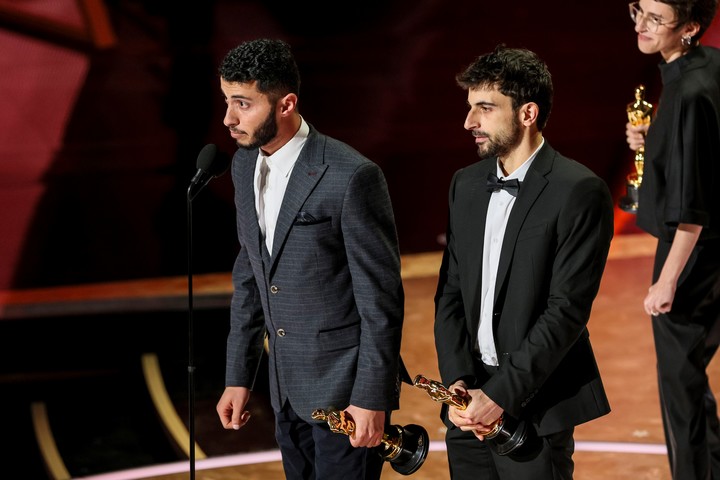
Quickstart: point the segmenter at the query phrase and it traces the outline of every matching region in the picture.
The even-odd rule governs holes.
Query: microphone
[[[191,180],[187,193],[189,200],[193,200],[196,195],[209,183],[211,179],[220,176],[227,171],[231,162],[231,158],[222,152],[219,152],[215,144],[207,144],[199,153],[196,163],[198,169],[195,175]]]

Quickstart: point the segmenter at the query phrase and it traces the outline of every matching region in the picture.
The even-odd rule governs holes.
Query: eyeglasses
[[[652,14],[646,14],[639,8],[639,2],[633,2],[629,4],[629,11],[632,21],[636,24],[643,22],[648,30],[653,33],[657,32],[660,26],[668,26],[674,23],[678,23],[675,21],[667,22],[663,21],[662,17]]]

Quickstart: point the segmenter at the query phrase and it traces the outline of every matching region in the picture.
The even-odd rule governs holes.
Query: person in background
[[[455,480],[568,480],[573,478],[574,427],[609,413],[610,409],[590,342],[587,325],[604,270],[613,232],[613,203],[607,184],[589,169],[554,150],[542,133],[551,111],[553,92],[552,78],[544,62],[532,51],[501,46],[479,57],[455,78],[467,93],[468,113],[463,127],[471,133],[481,160],[457,171],[450,182],[447,244],[443,255],[436,295],[435,340],[442,383],[470,400],[466,410],[443,404],[441,415],[447,425],[446,442],[451,478]],[[502,416],[525,422],[538,447],[521,455],[497,453],[485,436]]]
[[[227,106],[224,122],[239,148],[231,162],[240,249],[232,273],[234,292],[231,305],[231,322],[227,345],[226,387],[216,407],[224,429],[239,429],[250,420],[247,405],[263,351],[263,341],[267,331],[270,400],[276,417],[276,434],[287,479],[379,479],[384,461],[377,450],[392,410],[399,408],[400,348],[404,309],[404,294],[400,271],[400,260],[394,216],[386,181],[380,167],[346,144],[320,133],[299,114],[299,72],[289,45],[282,40],[261,39],[244,42],[227,53],[219,68],[220,84]],[[327,423],[312,419],[313,410],[329,408],[345,409],[357,426],[351,436],[332,432]]]
[[[635,25],[638,49],[645,54],[660,54],[660,70],[662,89],[655,115],[650,125],[627,125],[627,142],[633,151],[644,145],[644,171],[638,197],[637,226],[658,239],[651,284],[643,302],[645,312],[651,316],[656,353],[660,403],[672,478],[676,480],[720,479],[720,433],[715,399],[708,383],[707,367],[717,349],[720,338],[720,195],[716,192],[720,181],[720,50],[699,44],[699,40],[710,25],[717,10],[717,0],[642,0],[630,4],[630,15]]]

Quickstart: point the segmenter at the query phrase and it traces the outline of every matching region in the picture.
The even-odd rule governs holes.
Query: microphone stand
[[[188,387],[189,409],[189,450],[190,472],[190,480],[195,480],[195,418],[194,414],[195,406],[194,371],[195,373],[194,358],[193,297],[192,252],[192,200],[193,196],[189,187],[187,195],[187,242],[188,246],[187,253],[188,275]]]
[[[201,151],[198,157],[197,164],[198,170],[187,190],[187,240],[188,292],[188,382],[189,416],[188,426],[189,436],[190,480],[195,480],[195,399],[194,376],[195,371],[194,360],[193,290],[192,245],[192,200],[211,179],[220,175],[229,167],[231,159],[218,153],[215,144],[208,144]]]

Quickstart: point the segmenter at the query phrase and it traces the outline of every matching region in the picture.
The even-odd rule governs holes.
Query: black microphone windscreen
[[[197,159],[196,166],[199,170],[206,172],[210,171],[217,155],[217,148],[215,144],[208,144],[201,150],[199,154]]]

